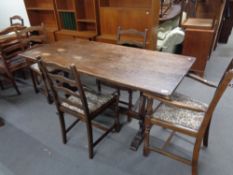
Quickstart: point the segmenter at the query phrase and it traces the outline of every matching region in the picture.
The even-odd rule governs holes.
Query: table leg
[[[142,92],[140,96],[139,113],[139,130],[131,143],[130,149],[134,151],[137,151],[138,148],[142,142],[144,138],[144,131],[145,127],[144,125],[145,113],[146,115],[145,111],[145,107],[146,99],[143,95],[142,97]]]
[[[4,126],[4,121],[0,116],[0,127]]]

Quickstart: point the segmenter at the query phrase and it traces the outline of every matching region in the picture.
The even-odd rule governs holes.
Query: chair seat
[[[93,90],[89,89],[84,89],[84,91],[87,101],[87,103],[89,110],[90,113],[94,112],[100,108],[102,106],[110,101],[115,97],[114,94],[101,94]],[[79,108],[78,106],[74,106],[64,102],[63,101],[62,106],[68,108],[73,111],[83,114],[85,114],[84,113],[83,109]],[[81,99],[74,96],[71,96],[67,99],[69,100],[73,103],[79,105],[79,106],[82,105]]]
[[[197,112],[195,111],[177,107],[165,104],[161,104],[158,108],[153,115],[152,121],[155,120],[159,120],[170,123],[171,124],[177,125],[183,128],[185,128],[197,131],[200,127],[202,123],[205,113],[203,112]],[[186,104],[195,107],[200,108],[204,110],[208,107],[206,104],[202,103],[184,95],[177,93],[175,93],[170,99],[175,100]]]

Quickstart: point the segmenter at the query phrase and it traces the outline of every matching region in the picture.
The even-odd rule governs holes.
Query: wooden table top
[[[79,72],[104,80],[119,84],[120,85],[145,92],[149,92],[164,96],[170,96],[185,76],[195,61],[196,58],[172,54],[127,47],[116,45],[78,39],[77,40],[67,41],[61,41],[35,48],[27,51],[19,55],[29,59],[35,60],[36,56],[41,56],[45,61],[57,63],[66,67],[72,64],[75,64]]]

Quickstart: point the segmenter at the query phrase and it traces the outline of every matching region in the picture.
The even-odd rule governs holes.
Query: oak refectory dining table
[[[76,40],[64,41],[60,41],[49,44],[42,45],[38,47],[28,50],[19,55],[31,61],[35,61],[36,57],[41,56],[45,61],[59,64],[66,67],[72,64],[76,66],[78,71],[82,74],[90,75],[98,79],[106,81],[136,90],[143,92],[152,93],[156,95],[169,98],[181,82],[190,69],[196,58],[191,57],[142,49],[133,48],[111,44],[103,43],[92,41],[77,39]],[[135,138],[138,139],[133,141],[131,146],[136,150],[143,137],[143,126],[144,116],[139,119],[140,127],[139,132]],[[141,136],[140,140],[137,136]]]

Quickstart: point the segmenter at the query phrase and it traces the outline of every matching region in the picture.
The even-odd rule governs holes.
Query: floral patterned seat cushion
[[[114,98],[114,95],[112,94],[101,94],[93,90],[87,89],[85,87],[84,91],[87,101],[87,103],[89,110],[90,113],[95,111],[108,102]],[[84,114],[84,113],[83,109],[80,109],[79,107],[67,104],[68,103],[63,102],[62,105],[63,106],[79,113]],[[69,100],[73,103],[80,105],[82,104],[81,99],[74,96],[70,96],[68,99]]]
[[[205,113],[203,112],[198,112],[186,109],[173,106],[165,104],[162,104],[155,112],[153,115],[154,118],[157,119],[173,124],[190,129],[195,130],[197,131],[200,127],[204,117]],[[184,103],[188,105],[206,110],[208,106],[205,104],[198,101],[194,100],[189,97],[185,96],[181,94],[175,93],[171,98],[171,99]]]

